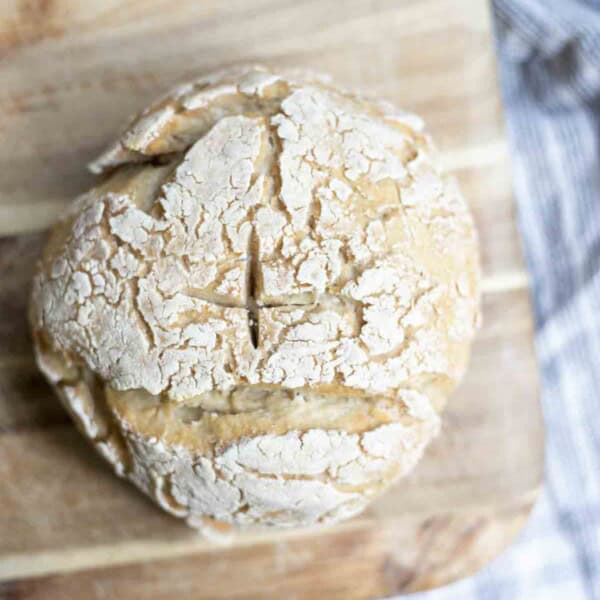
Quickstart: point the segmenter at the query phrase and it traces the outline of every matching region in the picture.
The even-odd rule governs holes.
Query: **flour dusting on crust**
[[[358,512],[391,482],[411,469],[439,428],[437,407],[463,374],[478,317],[479,275],[477,240],[471,216],[454,180],[442,171],[420,118],[340,89],[319,76],[279,73],[260,67],[241,67],[213,74],[177,88],[142,113],[91,169],[107,173],[104,182],[77,200],[53,232],[34,281],[30,313],[39,364],[86,436],[117,469],[172,513],[207,532],[216,526],[292,526],[336,521]]]

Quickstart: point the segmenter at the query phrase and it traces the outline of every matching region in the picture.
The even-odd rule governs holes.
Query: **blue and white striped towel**
[[[494,0],[494,10],[501,81],[513,158],[514,183],[520,224],[532,284],[536,322],[536,347],[542,371],[542,400],[546,426],[546,487],[531,519],[513,547],[476,576],[439,590],[415,595],[410,600],[600,600],[600,0]]]

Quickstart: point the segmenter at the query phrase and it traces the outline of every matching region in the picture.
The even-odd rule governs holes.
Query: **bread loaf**
[[[439,412],[465,369],[478,316],[479,272],[477,241],[472,218],[454,180],[442,170],[420,119],[386,104],[335,88],[325,78],[292,72],[285,74],[259,67],[242,67],[216,73],[175,89],[136,118],[116,143],[90,167],[102,177],[98,185],[75,201],[52,232],[34,280],[30,316],[39,366],[84,434],[122,477],[128,478],[166,510],[209,534],[246,526],[304,526],[338,521],[360,512],[377,495],[414,466],[440,427]]]

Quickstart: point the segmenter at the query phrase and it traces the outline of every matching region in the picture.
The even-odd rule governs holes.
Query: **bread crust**
[[[421,121],[386,104],[335,88],[320,76],[278,73],[261,67],[238,67],[178,87],[142,113],[92,166],[105,180],[75,202],[53,231],[34,280],[30,313],[38,363],[82,431],[115,468],[172,513],[207,532],[223,531],[221,527],[294,526],[333,522],[356,514],[392,482],[409,471],[440,428],[439,410],[465,370],[479,311],[479,263],[477,237],[470,212],[454,180],[443,171]]]

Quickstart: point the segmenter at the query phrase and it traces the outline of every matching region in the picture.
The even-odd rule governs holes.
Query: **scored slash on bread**
[[[362,510],[372,498],[412,468],[439,427],[439,410],[465,370],[479,310],[479,258],[473,220],[454,180],[442,171],[421,120],[380,102],[335,88],[318,76],[276,73],[262,67],[240,67],[214,74],[172,91],[138,117],[115,144],[91,167],[105,179],[73,204],[51,235],[34,282],[30,314],[39,364],[81,429],[116,468],[170,512],[213,535],[231,526],[296,526],[338,521]]]

